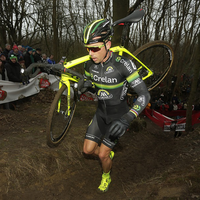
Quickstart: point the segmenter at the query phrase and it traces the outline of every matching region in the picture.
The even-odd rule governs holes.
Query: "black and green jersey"
[[[147,88],[137,71],[135,64],[130,60],[125,57],[116,54],[110,51],[110,57],[106,62],[97,64],[91,61],[85,62],[85,74],[87,78],[90,78],[95,85],[96,92],[98,99],[100,105],[108,106],[108,107],[112,106],[116,107],[117,105],[121,105],[126,103],[126,96],[128,85],[135,90],[138,95],[137,101],[135,102],[133,107],[129,111],[137,117],[139,115],[149,102],[150,96]]]

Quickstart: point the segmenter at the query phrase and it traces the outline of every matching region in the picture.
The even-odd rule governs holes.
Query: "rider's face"
[[[87,49],[89,52],[89,56],[90,54],[92,61],[93,59],[93,62],[97,63],[101,63],[107,60],[109,56],[109,54],[107,54],[107,50],[111,47],[111,43],[109,40],[105,45],[107,46],[105,47],[103,42],[94,43],[94,44],[87,45],[88,48]]]

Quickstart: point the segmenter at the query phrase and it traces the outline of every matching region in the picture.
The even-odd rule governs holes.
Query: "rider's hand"
[[[82,94],[83,93],[86,92],[87,88],[93,87],[92,86],[92,82],[89,80],[85,80],[81,89]]]
[[[116,139],[120,138],[125,132],[129,126],[129,124],[126,119],[120,118],[119,120],[113,121],[109,130],[110,134],[110,138],[112,142],[113,141]]]
[[[87,81],[84,81],[83,87],[85,88],[89,88],[92,87],[92,82],[89,80],[85,80]]]
[[[61,64],[53,64],[55,65],[50,64],[48,65],[51,66],[52,65],[52,69],[56,70],[60,72],[66,71],[65,70],[66,68]]]
[[[120,118],[119,120],[113,121],[109,130],[110,134],[110,137],[111,141],[115,141],[114,140],[119,138],[125,133],[129,126],[132,121],[136,118],[135,115],[134,115],[129,112],[127,113]]]

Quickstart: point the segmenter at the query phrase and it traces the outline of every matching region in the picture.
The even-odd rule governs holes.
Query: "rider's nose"
[[[93,53],[90,49],[89,52],[90,57]]]

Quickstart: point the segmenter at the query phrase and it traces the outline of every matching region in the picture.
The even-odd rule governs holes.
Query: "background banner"
[[[185,131],[186,119],[186,117],[184,116],[180,118],[176,119],[171,118],[160,113],[154,110],[150,109],[145,109],[144,112],[145,115],[153,122],[159,126],[165,131]],[[200,123],[200,111],[193,111],[192,116],[192,125],[199,123]],[[175,114],[175,110],[172,115],[177,117],[180,112],[177,112],[176,116]],[[186,116],[186,111],[184,111],[185,113]],[[183,115],[183,112],[182,113]]]
[[[22,83],[18,83],[9,81],[0,80],[0,104],[11,102],[16,100],[20,99],[39,93],[40,91],[41,90],[48,87],[55,91],[57,91],[59,88],[59,77],[58,77],[54,75],[49,75],[45,73],[41,73],[36,76],[36,77],[29,79],[30,84],[24,85]]]

